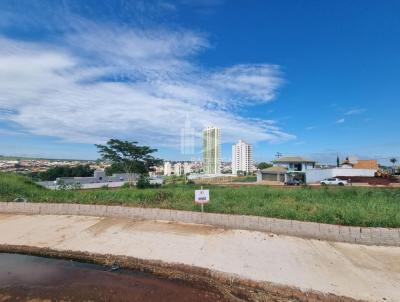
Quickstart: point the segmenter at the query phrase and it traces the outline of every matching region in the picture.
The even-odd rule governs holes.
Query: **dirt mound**
[[[353,183],[367,183],[371,185],[388,185],[391,183],[395,183],[399,182],[397,178],[394,177],[390,178],[369,177],[356,176],[338,176],[336,177],[342,180],[346,180],[349,181],[349,180]]]

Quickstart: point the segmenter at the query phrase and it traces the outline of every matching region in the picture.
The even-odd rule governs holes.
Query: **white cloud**
[[[315,129],[317,127],[313,126],[309,126],[305,128],[307,129],[306,130],[310,131]]]
[[[336,121],[336,124],[341,124],[345,122],[345,119],[343,118],[339,119]]]
[[[213,75],[212,80],[215,86],[224,91],[231,92],[235,92],[239,97],[243,101],[266,102],[270,101],[275,97],[277,89],[281,86],[282,82],[279,67],[274,65],[261,64],[263,65],[237,65],[226,69]]]
[[[71,142],[98,143],[113,137],[136,140],[154,146],[179,146],[179,134],[187,112],[191,120],[192,126],[198,131],[210,124],[222,127],[223,141],[228,142],[241,138],[251,141],[283,141],[295,138],[282,130],[272,122],[248,119],[240,116],[234,108],[255,103],[272,101],[282,82],[279,67],[274,65],[239,65],[216,71],[208,71],[192,63],[191,58],[209,46],[204,35],[186,31],[152,31],[133,29],[126,30],[105,28],[89,25],[85,31],[77,31],[56,45],[22,42],[0,37],[0,110],[13,113],[2,115],[2,119],[17,124],[30,133],[55,137]]]
[[[353,109],[346,112],[345,115],[357,115],[365,112],[367,110],[363,108],[355,108],[357,109]]]

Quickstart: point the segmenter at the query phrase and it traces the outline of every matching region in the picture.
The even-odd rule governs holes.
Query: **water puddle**
[[[179,302],[188,301],[192,302],[225,301],[219,294],[204,289],[195,288],[181,281],[161,279],[150,274],[117,269],[116,267],[112,268],[72,261],[16,254],[0,253],[0,301],[122,301],[159,302],[168,301]]]

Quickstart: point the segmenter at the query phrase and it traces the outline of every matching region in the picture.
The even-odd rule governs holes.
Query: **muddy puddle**
[[[100,265],[90,264],[73,261],[47,258],[17,254],[0,253],[0,301],[134,301],[146,301],[150,302],[167,301],[181,302],[186,301],[194,302],[225,301],[221,295],[203,288],[196,288],[181,281],[164,279],[145,273],[122,270],[115,267],[105,267]]]

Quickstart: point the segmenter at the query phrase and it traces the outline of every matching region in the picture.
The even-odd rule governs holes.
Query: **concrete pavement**
[[[0,245],[22,245],[51,248],[57,250],[68,250],[130,256],[142,259],[159,260],[170,263],[179,263],[201,267],[238,275],[245,278],[297,287],[303,290],[312,290],[371,301],[400,301],[400,247],[369,246],[302,239],[294,237],[276,235],[263,232],[240,230],[229,230],[203,225],[174,223],[162,221],[141,221],[129,219],[86,216],[48,215],[28,215],[0,214]]]

